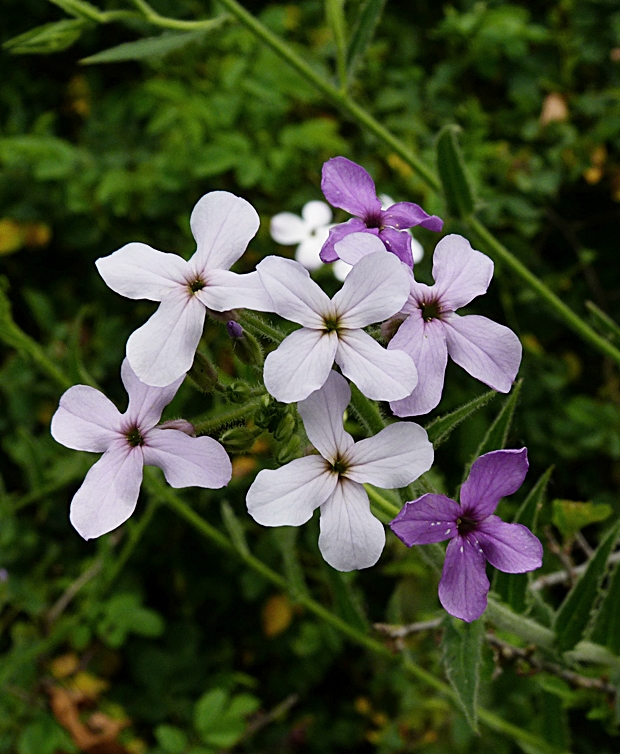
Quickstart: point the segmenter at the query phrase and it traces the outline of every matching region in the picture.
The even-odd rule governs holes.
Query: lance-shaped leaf
[[[585,304],[591,315],[594,327],[603,335],[613,342],[618,342],[620,339],[620,326],[614,320],[591,301],[586,301]]]
[[[616,523],[602,540],[590,561],[586,570],[569,593],[557,612],[555,624],[556,638],[556,645],[559,651],[564,652],[574,647],[583,637],[584,632],[590,620],[590,614],[599,595],[599,588],[607,569],[608,560],[620,533],[620,521]]]
[[[59,7],[67,13],[72,16],[86,20],[90,20],[101,23],[107,14],[84,0],[49,0],[55,5]]]
[[[79,39],[82,32],[89,24],[84,19],[67,19],[60,21],[41,25],[3,43],[2,47],[14,54],[47,54],[61,51],[66,49]]]
[[[521,389],[522,383],[520,379],[514,386],[512,392],[505,401],[500,411],[482,440],[474,455],[472,462],[480,456],[494,450],[500,450],[505,448]]]
[[[365,614],[360,601],[354,590],[353,583],[354,575],[338,571],[327,565],[324,567],[334,599],[336,612],[347,623],[351,626],[363,632],[367,632],[369,627],[369,622]]]
[[[221,513],[223,521],[235,547],[240,554],[247,556],[250,552],[242,525],[228,501],[224,500],[221,503]]]
[[[347,55],[347,68],[348,80],[351,81],[355,75],[356,71],[364,56],[371,42],[385,7],[386,0],[366,0],[360,10],[352,32]]]
[[[440,132],[437,143],[437,166],[448,210],[453,216],[460,218],[470,215],[474,211],[475,200],[471,181],[467,171],[457,138],[457,134],[461,129],[453,124],[444,127]]]
[[[444,416],[438,417],[429,423],[425,428],[428,434],[429,440],[432,442],[435,449],[448,439],[453,430],[462,422],[485,405],[498,394],[494,391],[490,391],[477,397]]]
[[[620,562],[615,567],[610,578],[609,583],[595,615],[590,632],[590,640],[606,647],[619,656],[620,653]]]
[[[305,597],[309,595],[309,590],[306,582],[303,568],[299,560],[296,543],[299,530],[297,527],[277,527],[272,530],[271,534],[282,554],[284,568],[284,572],[287,582],[290,598],[294,601],[301,596]]]
[[[442,660],[447,677],[457,695],[460,704],[467,720],[473,730],[477,732],[477,702],[482,655],[481,651],[484,634],[484,623],[482,619],[467,623],[447,616],[443,624],[444,628],[442,643]]]

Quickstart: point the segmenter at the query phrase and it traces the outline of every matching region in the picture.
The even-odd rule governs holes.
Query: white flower
[[[319,255],[322,247],[328,237],[332,218],[331,208],[324,202],[315,200],[305,204],[301,212],[301,217],[289,212],[279,213],[271,218],[270,231],[273,240],[282,245],[291,245],[298,244],[295,254],[295,259],[307,269],[311,271],[318,269],[324,265]],[[332,265],[333,275],[342,282],[352,267],[346,263],[339,260]]]
[[[242,307],[266,311],[272,311],[271,303],[256,272],[240,276],[228,270],[242,254],[259,227],[259,219],[255,210],[247,201],[228,192],[216,191],[201,197],[191,213],[190,226],[197,243],[197,251],[188,262],[176,254],[160,252],[143,243],[130,243],[108,256],[97,260],[96,265],[106,284],[119,294],[134,299],[145,299],[162,302],[157,311],[146,323],[131,335],[127,343],[127,357],[138,378],[146,384],[156,386],[169,385],[190,369],[203,330],[206,308],[221,311]]]
[[[298,526],[309,520],[316,508],[320,507],[320,527],[319,548],[326,561],[337,570],[348,571],[373,566],[379,558],[385,543],[384,526],[371,514],[368,496],[362,484],[368,483],[385,488],[405,487],[430,468],[435,454],[424,429],[410,421],[391,424],[373,437],[355,443],[343,426],[343,415],[351,396],[348,384],[342,376],[332,370],[323,387],[298,404],[308,438],[320,453],[297,459],[276,470],[261,470],[246,495],[249,514],[259,523],[266,526]]]
[[[380,239],[374,238],[381,250],[363,257],[354,267],[332,300],[311,278],[308,272],[297,262],[273,256],[267,257],[256,267],[262,282],[273,302],[273,312],[304,326],[289,335],[265,360],[264,385],[277,400],[288,403],[304,399],[324,384],[335,360],[345,376],[352,380],[367,397],[377,400],[397,400],[410,394],[417,383],[417,371],[411,358],[402,351],[388,351],[362,329],[369,324],[382,321],[399,311],[408,297],[409,283],[406,269],[395,255],[387,255]]]

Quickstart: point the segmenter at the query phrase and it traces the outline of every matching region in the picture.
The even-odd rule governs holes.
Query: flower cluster
[[[343,426],[353,383],[366,399],[389,402],[395,418],[425,414],[440,402],[448,354],[473,376],[501,392],[509,392],[522,358],[518,339],[508,328],[476,315],[459,316],[455,311],[486,291],[493,273],[493,262],[458,235],[447,235],[438,244],[433,257],[433,287],[415,280],[414,263],[422,257],[408,229],[418,225],[439,232],[444,224],[413,203],[381,200],[367,171],[342,156],[325,163],[321,187],[330,204],[355,216],[351,220],[333,225],[331,209],[320,201],[309,202],[298,217],[287,212],[272,218],[271,234],[280,244],[299,244],[296,261],[278,256],[266,256],[251,273],[239,274],[230,271],[258,230],[259,217],[248,201],[221,190],[202,196],[189,219],[197,250],[190,260],[134,242],[97,261],[98,271],[111,289],[128,298],[158,301],[159,309],[128,340],[121,376],[130,400],[124,415],[98,391],[85,385],[74,386],[63,395],[51,426],[53,438],[70,448],[102,453],[71,502],[71,522],[85,539],[99,536],[123,524],[136,507],[144,464],[159,466],[172,487],[222,488],[231,480],[231,463],[221,443],[209,436],[196,437],[193,425],[182,419],[159,424],[163,409],[172,400],[195,360],[207,313],[223,322],[240,355],[262,362],[261,350],[253,335],[238,323],[237,308],[274,313],[298,326],[264,359],[263,389],[281,404],[291,404],[275,433],[301,434],[297,413],[310,446],[280,468],[261,470],[247,492],[248,513],[264,526],[302,525],[320,508],[319,549],[330,566],[342,571],[371,567],[378,561],[386,542],[383,524],[373,516],[364,484],[382,488],[404,488],[431,468],[434,452],[424,429],[411,421],[393,421],[375,436],[356,442]],[[443,495],[429,494],[406,505],[390,526],[407,546],[450,539],[439,594],[445,609],[467,621],[484,611],[488,586],[484,569],[485,560],[507,572],[520,572],[540,566],[540,542],[524,527],[504,523],[492,514],[500,498],[518,489],[528,467],[526,450],[493,452],[476,460],[461,493],[461,506]],[[348,266],[342,288],[330,299],[307,272],[321,264],[320,260]],[[371,324],[392,335],[385,348]],[[254,417],[257,427],[269,427],[269,419]]]

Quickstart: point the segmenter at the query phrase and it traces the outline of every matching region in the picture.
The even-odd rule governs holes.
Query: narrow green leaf
[[[457,136],[461,128],[453,124],[444,127],[440,132],[437,143],[437,167],[447,205],[448,210],[453,216],[461,218],[472,214],[474,209],[475,201],[473,189],[458,142]]]
[[[586,307],[590,312],[594,326],[599,332],[613,342],[618,342],[620,339],[620,326],[614,320],[591,301],[585,301]]]
[[[527,573],[521,574],[509,574],[496,570],[493,581],[493,589],[503,601],[518,613],[525,613],[528,607],[526,597],[528,585],[531,575]],[[517,512],[514,521],[525,526],[535,533],[538,515],[544,501],[546,490],[553,468],[549,467],[543,474],[534,486]]]
[[[58,52],[66,49],[74,43],[80,36],[83,30],[89,25],[84,19],[66,19],[61,21],[45,24],[32,29],[3,43],[3,48],[8,50],[13,54],[44,54]]]
[[[221,16],[213,20],[213,25],[205,29],[191,32],[169,32],[156,36],[121,44],[83,59],[79,62],[86,65],[104,63],[114,63],[132,60],[140,60],[152,57],[162,57],[175,50],[179,49],[192,42],[201,40],[206,33],[219,27],[229,17]]]
[[[515,410],[519,397],[522,385],[522,380],[519,380],[514,386],[512,392],[505,401],[501,409],[478,447],[473,460],[486,453],[496,450],[500,450],[505,448]]]
[[[556,636],[556,646],[562,652],[572,649],[583,637],[584,631],[589,622],[592,609],[597,599],[601,582],[606,572],[608,560],[620,533],[620,522],[617,522],[602,540],[590,561],[586,570],[569,593],[557,612],[555,624]]]
[[[617,655],[620,655],[620,562],[614,568],[607,587],[593,622],[589,637],[591,641],[605,646]]]
[[[248,556],[250,552],[244,532],[241,524],[230,504],[225,499],[221,503],[221,515],[227,530],[235,547],[240,554]]]
[[[346,22],[344,12],[344,0],[325,0],[325,8],[327,21],[333,37],[336,48],[336,54],[338,77],[341,88],[345,86],[347,77],[346,54],[347,47],[346,38]]]
[[[325,566],[325,570],[334,596],[336,611],[343,620],[356,629],[366,632],[369,627],[369,622],[365,615],[359,599],[354,591],[352,581],[353,575],[343,573],[334,569],[329,566]]]
[[[439,447],[459,424],[488,403],[498,394],[494,391],[489,391],[464,404],[450,413],[435,419],[425,427],[428,434],[429,439],[433,444],[435,448]]]
[[[284,574],[286,578],[290,596],[293,601],[302,596],[309,596],[309,591],[306,582],[303,567],[299,561],[296,543],[299,527],[278,527],[272,530],[272,535],[276,542],[281,552],[283,558]]]
[[[387,0],[366,0],[363,5],[360,11],[352,32],[347,55],[347,73],[349,82],[352,80],[359,65],[362,61],[372,40],[384,10]]]
[[[55,5],[59,7],[67,13],[79,19],[101,22],[103,16],[105,15],[97,8],[84,0],[49,0]]]
[[[477,701],[482,653],[482,643],[485,631],[483,620],[479,619],[471,623],[466,623],[447,616],[444,622],[444,630],[442,640],[442,661],[449,681],[457,695],[460,704],[467,720],[472,729],[477,732]]]

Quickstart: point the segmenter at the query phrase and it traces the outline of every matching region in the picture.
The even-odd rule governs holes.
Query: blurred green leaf
[[[471,214],[474,210],[475,200],[472,185],[457,138],[457,134],[461,129],[455,125],[447,125],[440,131],[437,142],[437,166],[448,210],[455,218],[461,218]]]
[[[66,49],[78,40],[84,29],[90,24],[82,19],[66,19],[61,21],[45,24],[4,42],[2,46],[13,54],[46,54],[58,52]]]
[[[586,526],[603,521],[611,515],[612,509],[610,505],[602,503],[582,502],[555,499],[552,503],[552,522],[560,531],[565,540],[571,540],[576,533]]]
[[[511,393],[505,401],[500,411],[482,440],[475,453],[473,460],[475,460],[482,455],[495,450],[500,450],[505,448],[515,411],[520,395],[522,384],[522,380],[518,380],[513,387]]]
[[[368,48],[371,43],[377,27],[381,19],[387,0],[365,0],[359,11],[352,31],[347,53],[348,81],[353,79],[358,67],[362,62]]]
[[[167,754],[185,754],[188,744],[188,737],[184,731],[176,727],[168,725],[159,725],[154,729],[154,734],[158,744],[162,747]]]
[[[606,647],[619,656],[620,653],[620,563],[617,563],[614,568],[607,587],[603,592],[602,598],[594,617],[589,634],[590,640]]]
[[[205,744],[220,748],[229,748],[235,745],[243,735],[246,726],[245,717],[258,709],[260,705],[259,700],[251,694],[243,693],[230,698],[228,693],[224,689],[216,688],[204,694],[197,702],[194,713],[194,723],[197,731]]]
[[[134,594],[120,594],[112,597],[105,603],[103,614],[97,626],[97,632],[102,640],[112,647],[120,647],[131,633],[141,636],[152,638],[160,636],[164,629],[164,622],[160,615],[154,611],[141,605],[140,598]]]

